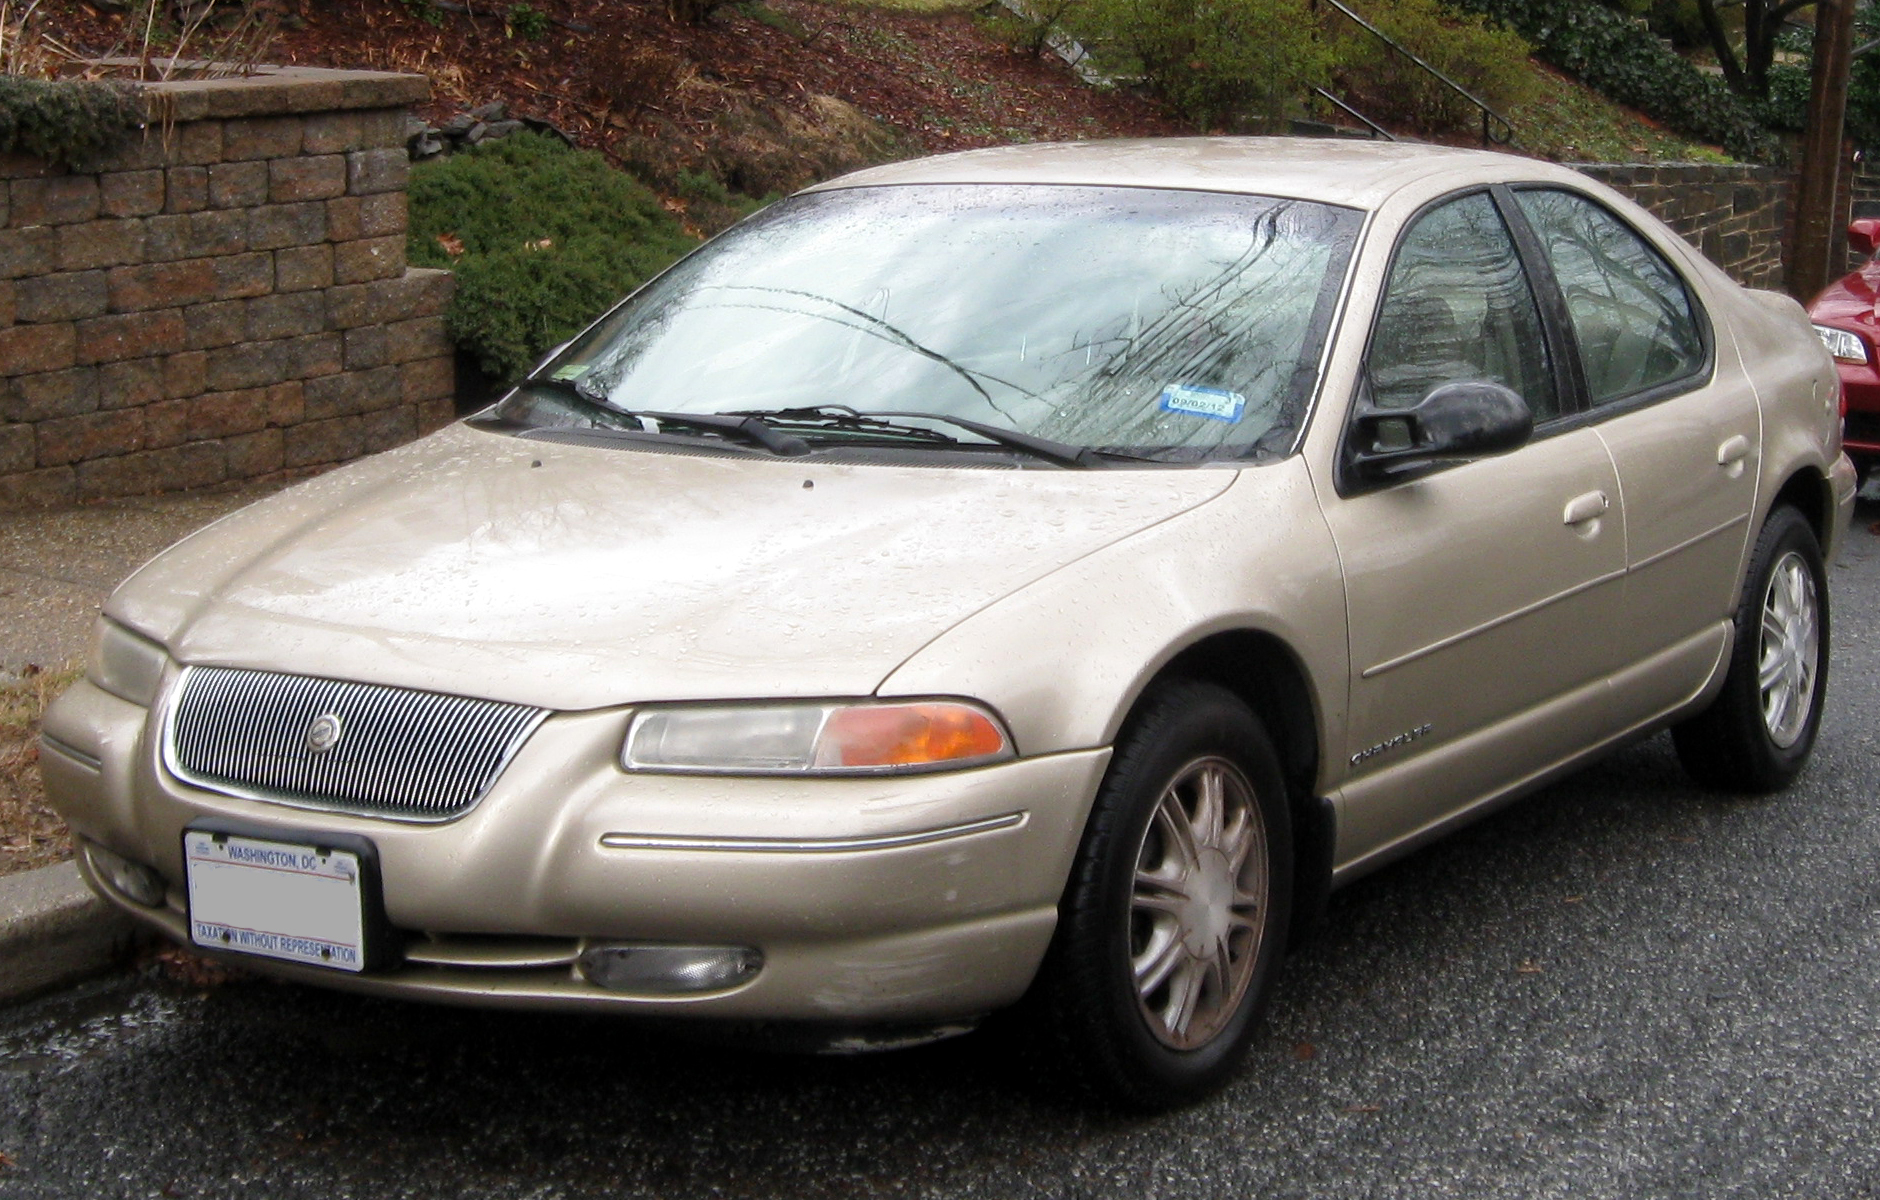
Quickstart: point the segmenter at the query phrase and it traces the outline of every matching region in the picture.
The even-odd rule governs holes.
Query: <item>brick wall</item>
[[[1770,167],[1702,164],[1575,164],[1577,169],[1623,193],[1660,218],[1743,285],[1780,291],[1784,281],[1784,251],[1792,176]]]
[[[402,443],[453,418],[453,358],[441,321],[453,281],[448,272],[406,268],[406,106],[429,95],[422,76],[279,68],[248,78],[159,84],[149,90],[150,130],[104,158],[62,170],[30,158],[0,155],[0,505],[41,505],[210,485],[317,467]]]

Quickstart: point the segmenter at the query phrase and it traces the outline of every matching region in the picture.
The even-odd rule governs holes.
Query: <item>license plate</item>
[[[199,946],[357,972],[366,964],[364,891],[361,856],[352,851],[326,846],[251,838],[191,829],[184,834],[192,941]]]

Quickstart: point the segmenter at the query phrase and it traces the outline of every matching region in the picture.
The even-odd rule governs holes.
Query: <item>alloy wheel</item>
[[[1771,574],[1762,605],[1759,678],[1763,722],[1773,744],[1784,749],[1794,745],[1807,727],[1812,710],[1819,654],[1820,618],[1814,576],[1803,557],[1792,549],[1779,560]]]

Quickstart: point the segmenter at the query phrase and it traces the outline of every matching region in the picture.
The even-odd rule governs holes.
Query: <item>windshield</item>
[[[1288,446],[1311,394],[1331,308],[1360,220],[1353,210],[1267,197],[1132,188],[974,185],[855,188],[794,197],[736,227],[637,293],[550,362],[539,376],[602,406],[627,412],[776,414],[831,405],[866,414],[931,414],[1119,455],[1185,462]],[[526,424],[556,423],[576,416],[543,386],[524,385],[499,415]]]

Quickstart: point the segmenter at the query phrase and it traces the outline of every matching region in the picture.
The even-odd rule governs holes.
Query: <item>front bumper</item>
[[[386,916],[408,938],[400,964],[360,976],[242,955],[254,970],[327,986],[457,1003],[842,1023],[927,1022],[974,1016],[1015,1000],[1028,986],[1053,932],[1057,902],[1109,752],[1096,750],[1019,760],[978,769],[916,776],[801,780],[627,774],[613,760],[629,715],[623,710],[553,715],[542,724],[477,807],[447,824],[416,824],[237,798],[187,785],[163,770],[149,711],[80,681],[49,712],[41,761],[48,797],[82,839],[157,870],[169,886],[165,903],[148,907],[117,890],[86,856],[85,873],[100,894],[177,941],[187,941],[181,831],[195,819],[215,817],[288,840],[317,831],[369,838],[378,853]],[[765,966],[754,978],[724,992],[653,996],[609,991],[584,980],[574,963],[590,944],[618,941],[747,946],[762,950]]]

